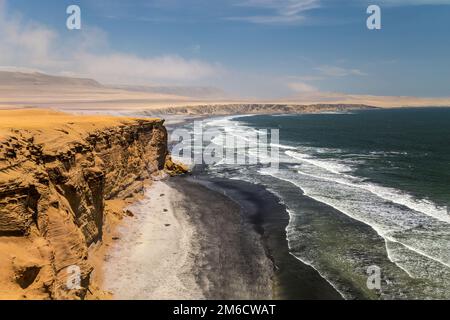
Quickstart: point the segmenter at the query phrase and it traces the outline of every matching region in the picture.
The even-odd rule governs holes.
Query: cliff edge
[[[74,116],[53,111],[33,110],[0,111],[0,299],[83,299],[94,291],[91,284],[92,266],[89,259],[89,246],[101,242],[105,220],[108,214],[107,203],[131,197],[162,170],[179,170],[168,157],[167,134],[161,119],[150,119],[86,116]]]

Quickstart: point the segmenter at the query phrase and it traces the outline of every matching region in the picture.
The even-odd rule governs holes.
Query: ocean
[[[279,143],[280,163],[278,169],[264,164],[237,165],[220,163],[205,167],[206,172],[213,177],[241,180],[261,185],[274,194],[287,209],[289,224],[285,232],[290,252],[295,258],[312,267],[346,299],[450,299],[450,293],[450,140],[450,108],[416,108],[411,109],[381,109],[336,113],[288,115],[264,115],[223,117],[203,121],[205,126],[244,139],[250,130],[279,129],[280,136]],[[379,287],[368,285],[374,270],[378,270],[380,275]],[[300,201],[307,196],[311,202]]]

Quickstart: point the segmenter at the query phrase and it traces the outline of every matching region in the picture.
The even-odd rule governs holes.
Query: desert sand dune
[[[450,106],[450,97],[430,98],[418,97],[354,95],[320,92],[306,94],[274,100],[263,100],[236,98],[227,97],[220,89],[205,87],[149,86],[114,85],[105,85],[91,79],[54,76],[38,73],[25,73],[0,71],[0,109],[22,108],[26,107],[55,108],[65,110],[160,110],[170,108],[180,108],[210,105],[235,105],[238,113],[239,106],[252,104],[265,105],[302,105],[325,104],[352,104],[382,107],[397,107],[410,106],[414,107],[427,106]]]

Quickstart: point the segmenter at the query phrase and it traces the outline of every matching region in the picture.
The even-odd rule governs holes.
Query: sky
[[[450,0],[181,0],[39,0],[0,0],[0,69],[9,70],[38,71],[61,75],[91,77],[107,84],[169,85],[215,86],[234,96],[265,98],[274,98],[322,92],[332,93],[435,97],[450,96]],[[373,3],[381,7],[382,30],[370,30],[366,27],[367,7]],[[81,30],[67,30],[66,25],[66,8],[74,3],[81,8]]]

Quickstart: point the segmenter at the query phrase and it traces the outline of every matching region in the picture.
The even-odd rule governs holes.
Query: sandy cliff
[[[108,201],[127,198],[143,188],[145,182],[164,168],[167,162],[169,169],[178,169],[171,161],[167,161],[167,135],[162,120],[103,117],[77,117],[51,111],[35,110],[0,111],[0,299],[71,299],[84,298],[93,291],[90,279],[93,268],[88,259],[90,245],[101,241]],[[71,273],[78,268],[81,272],[80,288],[69,290],[67,286]]]

